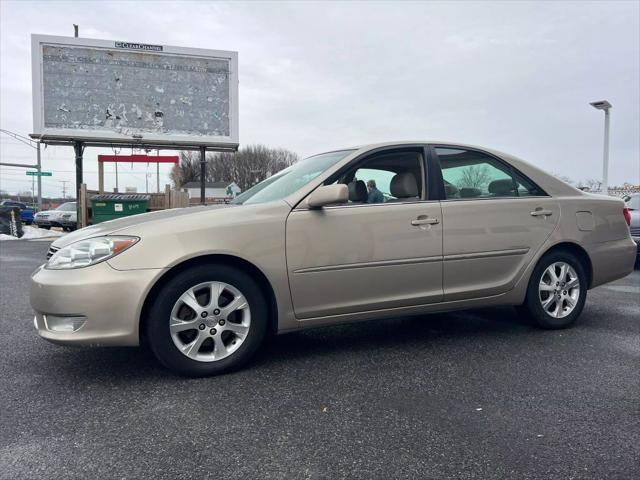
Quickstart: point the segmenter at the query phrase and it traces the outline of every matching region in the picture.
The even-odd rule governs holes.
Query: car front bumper
[[[61,227],[61,224],[56,220],[48,219],[39,219],[35,218],[33,222],[35,225],[40,226],[57,227]]]
[[[139,344],[139,320],[144,299],[157,278],[162,274],[162,269],[129,270],[123,271],[114,269],[105,261],[89,267],[66,270],[48,270],[41,266],[32,274],[30,295],[31,305],[35,312],[34,323],[38,333],[41,337],[54,343],[63,344],[119,346],[134,346]],[[80,326],[77,330],[59,328],[65,319]]]

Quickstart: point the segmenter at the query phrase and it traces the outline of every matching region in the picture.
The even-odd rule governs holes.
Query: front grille
[[[629,228],[632,236],[640,236],[640,226],[633,226]]]
[[[47,252],[46,258],[49,259],[59,250],[59,248],[51,246],[50,247]]]

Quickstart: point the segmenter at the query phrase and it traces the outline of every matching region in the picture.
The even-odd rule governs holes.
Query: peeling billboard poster
[[[33,61],[34,135],[43,139],[123,143],[133,140],[156,144],[180,144],[214,146],[232,146],[238,144],[238,100],[237,53],[126,42],[32,35]]]

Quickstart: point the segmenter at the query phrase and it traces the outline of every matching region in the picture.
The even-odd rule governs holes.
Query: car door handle
[[[554,213],[552,211],[548,210],[541,209],[537,209],[531,212],[530,211],[530,215],[535,217],[538,216],[550,216]]]
[[[423,216],[419,216],[418,218],[411,221],[411,225],[416,226],[427,225],[431,225],[438,224],[439,222],[438,218],[429,217]]]

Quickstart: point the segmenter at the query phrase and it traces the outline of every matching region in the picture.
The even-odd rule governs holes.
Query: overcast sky
[[[79,24],[81,37],[239,51],[240,78],[240,145],[255,143],[288,148],[304,156],[333,148],[390,140],[447,140],[476,144],[506,151],[544,168],[576,180],[601,177],[603,114],[589,106],[588,101],[607,99],[612,103],[610,184],[640,181],[640,1],[566,2],[392,2],[322,3],[104,2],[33,2],[0,0],[0,127],[25,135],[32,132],[30,33],[73,36],[72,22]],[[61,180],[74,180],[72,148],[49,146],[43,155],[44,169],[55,173],[44,182],[46,196],[61,193]],[[2,161],[34,163],[36,152],[2,135],[0,146]],[[11,191],[31,189],[24,170],[2,167],[0,188]],[[133,167],[122,164],[120,186],[131,185],[144,192],[146,164]],[[97,148],[87,148],[84,162],[89,188],[97,188]],[[168,183],[168,166],[163,166],[161,184]],[[107,175],[106,188],[113,188],[113,175]]]

